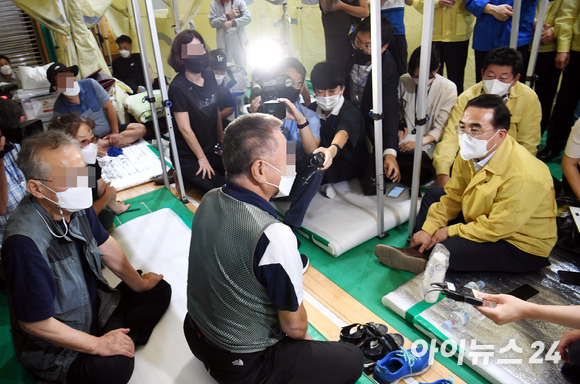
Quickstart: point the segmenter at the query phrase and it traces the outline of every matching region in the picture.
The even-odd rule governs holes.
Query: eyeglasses
[[[85,148],[86,147],[90,144],[92,143],[95,144],[98,142],[98,137],[94,136],[90,139],[81,140],[80,143],[81,148]]]
[[[292,80],[292,85],[293,87],[298,89],[301,88],[304,82],[301,80]]]
[[[361,40],[360,40],[357,36],[352,44],[354,48],[358,49],[362,49],[366,51],[370,51],[372,48],[371,43],[369,43],[363,44]]]
[[[495,130],[494,129],[484,130],[482,130],[478,128],[472,128],[462,127],[456,124],[455,129],[456,133],[467,133],[474,137],[477,137],[482,134],[491,131]]]

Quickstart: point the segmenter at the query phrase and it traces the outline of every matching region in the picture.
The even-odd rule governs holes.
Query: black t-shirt
[[[134,53],[128,58],[124,58],[120,57],[112,61],[113,76],[126,84],[136,93],[139,85],[145,86],[145,81],[140,54],[138,53]]]
[[[353,169],[358,170],[364,163],[366,150],[364,142],[364,119],[358,107],[348,100],[345,99],[338,115],[330,115],[325,119],[321,119],[320,144],[323,147],[330,147],[335,136],[339,131],[344,130],[348,135],[348,141],[336,156],[331,167],[340,169],[349,170]],[[316,112],[318,103],[314,102],[308,107]]]
[[[204,86],[201,87],[191,82],[185,77],[185,73],[180,73],[174,78],[169,87],[168,95],[172,105],[171,109],[173,113],[178,112],[188,112],[191,129],[195,135],[206,156],[213,154],[215,145],[218,141],[217,133],[218,115],[217,83],[214,75],[212,71],[206,69],[201,73],[204,80]],[[178,128],[175,132],[177,148],[180,158],[196,158]]]

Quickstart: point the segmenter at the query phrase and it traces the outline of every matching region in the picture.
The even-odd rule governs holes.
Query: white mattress
[[[207,372],[201,362],[195,358],[188,346],[183,333],[183,322],[186,312],[186,293],[188,258],[191,231],[171,209],[163,209],[135,219],[118,227],[113,234],[122,246],[133,266],[146,272],[162,273],[172,287],[172,298],[169,308],[153,332],[149,341],[146,345],[137,348],[134,372],[130,382],[136,384],[181,383],[186,384],[194,383],[198,384],[217,383]],[[111,284],[115,285],[120,281],[107,269],[105,275]]]
[[[334,184],[337,196],[333,199],[329,199],[318,193],[313,199],[307,211],[302,227],[304,235],[327,252],[335,257],[369,240],[377,235],[377,196],[364,196],[358,180],[355,179]],[[408,221],[410,209],[409,194],[408,190],[397,199],[393,199],[385,196],[384,207],[384,227],[385,231],[389,230],[404,222]],[[284,213],[290,205],[289,201],[273,200],[272,204],[278,211]],[[312,232],[318,236],[312,236]]]

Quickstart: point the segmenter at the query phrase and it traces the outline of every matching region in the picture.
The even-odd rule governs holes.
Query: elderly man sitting
[[[548,257],[557,239],[555,194],[551,175],[547,166],[509,135],[510,113],[500,97],[495,95],[482,95],[468,102],[457,128],[460,152],[455,161],[451,178],[444,189],[434,188],[425,195],[417,221],[416,231],[411,242],[411,247],[418,247],[418,252],[414,248],[402,249],[379,245],[375,248],[375,252],[383,264],[396,269],[402,269],[417,273],[424,269],[426,258],[422,253],[438,243],[445,245],[451,253],[449,268],[456,271],[480,271],[527,272],[549,265]]]
[[[169,305],[171,288],[161,275],[154,273],[139,274],[131,265],[118,242],[103,229],[91,205],[92,199],[88,171],[74,139],[59,131],[48,131],[33,136],[24,141],[17,163],[25,176],[29,193],[21,202],[6,226],[2,251],[2,262],[6,276],[12,334],[17,358],[27,369],[44,380],[74,383],[127,383],[133,373],[135,345],[145,344],[157,323]],[[102,274],[103,265],[108,267],[123,281],[115,289],[111,288]]]

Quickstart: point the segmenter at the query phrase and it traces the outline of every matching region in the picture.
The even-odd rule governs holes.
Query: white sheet
[[[188,258],[191,231],[171,209],[163,209],[135,219],[118,227],[113,234],[122,246],[129,259],[135,268],[163,274],[172,287],[172,298],[169,308],[153,332],[147,345],[137,348],[134,372],[130,382],[134,384],[183,383],[210,384],[217,383],[207,372],[201,362],[195,358],[188,346],[183,333],[183,322],[186,311],[186,293]],[[120,281],[107,269],[105,275],[111,284],[115,285]]]
[[[319,243],[314,240],[316,244],[335,257],[369,240],[377,235],[377,207],[376,196],[364,196],[358,180],[354,179],[334,184],[337,196],[333,199],[329,199],[318,193],[313,199],[307,211],[302,227],[320,236],[329,242],[328,246]],[[408,220],[410,208],[409,190],[396,199],[385,197],[384,206],[384,227],[386,231]],[[273,201],[272,205],[280,212],[286,212],[290,204],[290,201]]]

